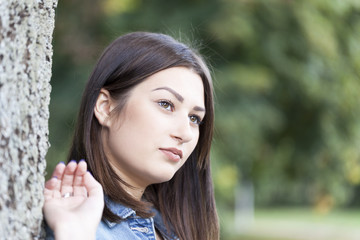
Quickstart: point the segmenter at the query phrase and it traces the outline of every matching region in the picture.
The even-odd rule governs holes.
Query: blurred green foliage
[[[172,1],[160,0],[61,0],[58,5],[54,41],[53,91],[50,107],[50,141],[52,145],[48,154],[49,170],[66,156],[83,87],[96,59],[107,44],[116,37],[129,31],[152,31],[166,33],[199,49],[212,66],[215,78],[216,102],[216,133],[213,148],[213,171],[219,209],[234,209],[234,188],[243,182],[252,182],[255,187],[256,205],[261,206],[288,205],[312,205],[322,212],[337,206],[360,206],[360,16],[360,1],[354,0],[315,1],[311,0],[296,1],[288,0],[176,0]]]

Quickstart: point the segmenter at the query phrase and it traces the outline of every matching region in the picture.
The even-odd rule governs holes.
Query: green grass
[[[354,240],[360,239],[360,209],[334,210],[326,214],[321,214],[316,212],[310,208],[273,208],[271,209],[256,209],[255,214],[254,223],[246,230],[238,234],[234,234],[233,214],[221,214],[223,236],[222,240]],[[232,223],[232,228],[226,226],[231,226]]]
[[[332,225],[333,224],[337,224],[358,227],[360,226],[360,209],[347,209],[341,210],[337,209],[325,214],[318,213],[312,209],[308,208],[274,208],[272,209],[259,209],[255,211],[255,218],[266,220],[278,220],[299,221],[305,221],[309,223],[319,223]]]
[[[292,240],[294,239],[284,238],[280,238],[276,237],[276,238],[263,237],[249,236],[244,235],[240,236],[236,236],[227,238],[227,240]]]

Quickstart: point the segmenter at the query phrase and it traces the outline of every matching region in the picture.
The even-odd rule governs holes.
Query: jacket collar
[[[133,209],[126,207],[119,203],[116,203],[109,199],[108,196],[105,195],[104,199],[105,201],[106,206],[110,209],[109,210],[123,219],[125,219],[131,216],[136,216],[136,212]],[[114,227],[117,223],[116,222],[112,222],[106,219],[104,221],[110,228]]]
[[[106,206],[115,214],[122,218],[122,219],[126,219],[130,217],[134,217],[136,216],[136,212],[134,210],[119,203],[117,203],[111,200],[110,200],[106,194],[104,198]],[[153,208],[152,207],[152,211],[155,215],[153,218],[154,224],[155,226],[161,233],[166,239],[178,239],[174,233],[168,231],[163,221],[162,217],[160,213],[157,209]],[[112,222],[108,220],[105,219],[104,222],[110,227],[108,228],[112,228],[118,223],[116,222]]]

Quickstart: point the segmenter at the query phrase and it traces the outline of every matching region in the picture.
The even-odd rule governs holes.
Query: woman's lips
[[[177,162],[181,160],[183,155],[181,150],[174,148],[160,148],[160,149],[170,160],[175,161]]]

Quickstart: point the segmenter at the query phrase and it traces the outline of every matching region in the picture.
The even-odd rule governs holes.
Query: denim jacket
[[[124,220],[119,223],[111,222],[107,220],[102,220],[99,225],[96,232],[96,240],[155,240],[155,228],[159,231],[164,240],[178,240],[175,234],[167,231],[167,230],[160,214],[157,210],[153,209],[155,216],[150,218],[141,218],[137,216],[135,211],[120,204],[112,202],[110,199],[105,198],[106,203],[110,210],[115,214],[119,216],[124,219]],[[46,240],[53,240],[54,236],[50,228],[48,226],[46,229]]]

